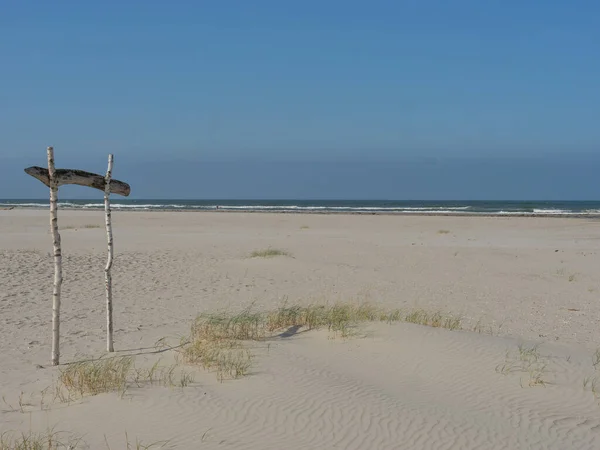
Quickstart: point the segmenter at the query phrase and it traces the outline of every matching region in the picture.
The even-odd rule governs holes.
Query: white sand
[[[433,329],[409,324],[371,325],[364,330],[368,337],[347,340],[329,339],[326,331],[304,333],[274,340],[260,348],[250,377],[219,383],[213,374],[195,368],[195,384],[182,390],[157,387],[132,388],[121,400],[116,394],[103,394],[69,405],[56,403],[40,410],[41,390],[52,384],[58,372],[49,365],[52,273],[51,246],[47,211],[0,211],[0,394],[16,411],[0,403],[0,430],[43,430],[48,426],[81,434],[92,449],[106,448],[105,435],[112,448],[123,448],[125,432],[146,442],[170,439],[170,448],[313,449],[600,449],[600,405],[582,381],[600,374],[592,365],[592,355],[600,340],[599,318],[600,223],[580,219],[367,216],[210,213],[114,213],[115,257],[115,348],[136,353],[139,364],[173,360],[173,352],[149,354],[157,340],[165,336],[173,343],[186,334],[196,313],[224,308],[237,310],[254,302],[256,309],[277,307],[285,298],[294,303],[361,299],[387,307],[436,309],[463,316],[465,327],[491,330],[494,335]],[[60,211],[62,233],[65,277],[63,288],[62,363],[102,355],[105,347],[103,268],[106,256],[104,229],[82,228],[89,224],[103,227],[103,212]],[[545,386],[530,387],[530,372],[497,373],[498,366],[518,358],[517,345],[544,342],[540,350]],[[249,252],[271,246],[289,251],[292,257],[248,259]],[[19,409],[19,393],[29,405]]]

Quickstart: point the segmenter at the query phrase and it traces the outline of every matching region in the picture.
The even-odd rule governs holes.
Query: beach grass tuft
[[[178,369],[178,365],[160,366],[160,359],[148,368],[139,368],[134,365],[134,358],[130,356],[116,357],[72,363],[60,371],[58,383],[55,387],[55,397],[64,402],[70,402],[72,399],[112,392],[118,392],[122,397],[130,386],[158,385],[166,387],[187,387],[194,381],[191,373]]]
[[[257,312],[253,312],[251,308],[248,308],[236,314],[231,314],[224,312],[199,315],[192,326],[192,335],[194,339],[211,341],[232,340],[257,340],[264,337],[263,314]]]
[[[527,381],[528,387],[541,386],[545,386],[549,382],[544,378],[547,371],[548,358],[541,356],[539,350],[539,344],[532,345],[528,346],[523,344],[519,344],[516,353],[512,353],[507,351],[504,363],[497,366],[496,371],[504,375],[516,372],[527,374],[529,378]],[[524,387],[523,379],[521,379],[521,386]]]
[[[5,432],[0,435],[0,450],[52,450],[67,449],[74,450],[82,447],[82,439],[65,432],[57,432],[51,429],[44,432],[36,433],[30,431],[17,433],[15,432]]]
[[[596,349],[592,357],[592,364],[594,368],[597,368],[600,363],[600,348]]]
[[[221,339],[213,341],[202,338],[195,338],[184,350],[184,357],[185,361],[191,364],[200,364],[204,369],[211,370],[215,370],[218,378],[221,382],[227,379],[236,379],[247,375],[252,364],[253,355],[250,349],[245,347],[241,342],[229,339]]]
[[[583,383],[583,389],[586,390],[590,390],[596,399],[600,398],[600,378],[596,375],[594,376],[589,376],[584,378]]]
[[[87,229],[97,229],[102,228],[102,226],[97,224],[86,224],[82,226],[80,226],[68,225],[59,229],[64,230],[76,230],[80,228]]]
[[[86,361],[69,364],[66,368],[60,371],[59,380],[69,393],[73,394],[77,394],[82,397],[88,395],[96,395],[102,393],[117,391],[122,392],[126,391],[128,377],[133,366],[133,357],[120,357],[116,358],[103,359],[95,361]]]
[[[58,432],[51,429],[44,432],[36,433],[31,431],[27,432],[5,432],[0,435],[0,450],[67,450],[86,449],[90,448],[83,440],[82,438],[67,432]],[[126,432],[124,445],[118,447],[128,450],[144,450],[164,448],[170,441],[159,441],[147,444],[137,438],[134,442],[130,441],[128,434]],[[106,449],[113,450],[109,444],[105,435],[105,441]]]
[[[125,433],[125,450],[146,450],[163,448],[169,444],[169,441],[159,441],[147,444],[137,438],[136,438],[135,442],[131,442],[127,433]],[[105,443],[108,450],[113,450],[109,444],[105,434]]]
[[[406,322],[437,328],[444,328],[452,330],[456,330],[461,328],[461,319],[458,317],[448,315],[444,315],[439,312],[434,312],[432,313],[422,309],[417,309],[408,314],[405,319]]]
[[[253,251],[250,255],[251,258],[270,258],[280,256],[291,256],[290,253],[284,250],[275,248],[270,248],[258,250]]]

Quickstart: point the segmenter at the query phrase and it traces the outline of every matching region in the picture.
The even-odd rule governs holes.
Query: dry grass
[[[600,363],[600,349],[596,349],[592,357],[592,364],[595,369],[599,367],[598,366]]]
[[[544,386],[548,383],[544,378],[548,363],[548,358],[540,356],[539,349],[539,345],[526,346],[522,344],[518,346],[518,351],[515,355],[507,351],[505,362],[496,367],[496,371],[504,375],[516,372],[525,373],[529,376],[527,383],[529,387],[540,386]],[[521,386],[523,386],[523,379],[521,379]]]
[[[596,399],[600,399],[600,375],[598,375],[598,370],[600,363],[600,349],[596,349],[596,350],[592,356],[592,365],[595,371],[593,375],[585,377],[583,381],[583,390],[590,390]]]
[[[55,387],[55,397],[64,403],[76,398],[110,392],[117,392],[122,396],[130,386],[159,385],[169,387],[186,387],[194,381],[191,374],[183,370],[177,370],[177,365],[161,366],[159,361],[149,368],[141,368],[135,367],[133,357],[125,356],[89,361],[84,361],[71,364],[60,371],[58,383]]]
[[[0,434],[0,450],[53,450],[66,449],[73,450],[84,447],[81,438],[73,436],[68,433],[60,432],[56,432],[53,430],[48,430],[45,432],[39,433],[27,432],[15,433],[7,432]]]
[[[125,450],[146,450],[163,448],[170,443],[167,441],[158,441],[150,444],[146,444],[141,441],[137,438],[136,438],[135,442],[130,442],[128,434],[126,432],[125,437]],[[112,449],[107,440],[105,435],[105,441],[107,450],[112,450]]]
[[[215,370],[219,379],[238,378],[247,375],[251,367],[253,356],[250,342],[264,340],[290,328],[311,330],[327,328],[334,337],[347,338],[356,335],[359,325],[370,322],[407,322],[434,327],[456,330],[461,328],[460,318],[436,312],[431,314],[422,309],[404,312],[398,309],[388,310],[366,303],[337,303],[330,305],[317,304],[305,306],[285,304],[274,310],[263,312],[253,311],[251,307],[234,314],[226,312],[211,314],[201,314],[194,322],[188,342],[183,351],[185,362],[202,365],[206,369]]]
[[[439,229],[437,233],[441,235],[449,234],[450,232],[450,230],[443,229]]]
[[[183,354],[185,361],[192,364],[198,364],[207,369],[216,371],[218,379],[222,381],[227,378],[234,379],[247,375],[251,366],[252,354],[250,350],[242,345],[242,341],[253,340],[259,340],[265,337],[262,315],[253,311],[249,308],[237,314],[218,313],[214,314],[203,314],[197,317],[192,327],[189,343],[184,349]]]
[[[412,312],[406,316],[405,321],[411,323],[438,328],[444,328],[452,330],[456,330],[461,328],[461,320],[459,317],[451,316],[446,316],[438,312],[432,313],[420,309]]]
[[[583,383],[583,389],[586,390],[590,390],[596,399],[600,399],[600,378],[596,375],[592,376],[591,376],[584,378]]]
[[[473,327],[472,330],[473,331],[478,333],[481,334],[484,332],[484,328],[480,318]],[[492,334],[491,332],[490,334]]]
[[[266,249],[258,250],[253,251],[250,255],[251,258],[268,258],[280,256],[291,256],[289,252],[281,249],[271,248]]]
[[[122,393],[126,390],[128,376],[133,367],[133,357],[121,357],[95,361],[89,361],[74,363],[69,365],[60,371],[59,380],[69,393],[76,394],[82,397],[86,395],[96,395],[102,393],[116,391]]]
[[[193,375],[183,370],[177,370],[177,365],[164,366],[160,366],[160,361],[156,361],[154,365],[149,368],[139,368],[133,367],[132,371],[130,372],[128,382],[133,383],[138,387],[141,387],[145,385],[157,385],[167,387],[186,387],[193,383]]]
[[[211,314],[203,314],[199,315],[192,326],[192,337],[196,340],[207,340],[211,341],[228,340],[257,340],[263,337],[265,332],[263,324],[264,320],[263,314],[258,312],[253,312],[251,308],[247,308],[239,313],[233,314],[224,312]]]
[[[305,230],[311,228],[307,225],[304,225],[300,226],[301,231],[302,230]]]
[[[97,224],[86,224],[82,226],[76,226],[70,225],[63,227],[59,228],[62,230],[76,230],[81,228],[82,229],[95,229],[102,228],[102,226]]]
[[[439,312],[428,312],[422,309],[412,310],[405,312],[399,309],[388,310],[368,303],[337,303],[330,305],[316,304],[307,306],[291,305],[285,304],[281,307],[274,310],[263,312],[258,312],[248,308],[238,313],[233,314],[226,312],[199,315],[192,327],[192,333],[191,342],[198,340],[214,341],[233,340],[241,341],[250,340],[260,340],[279,330],[294,327],[312,329],[326,328],[336,333],[367,322],[406,322],[433,327],[456,330],[461,328],[461,319],[455,316],[443,314]]]
[[[218,378],[221,382],[227,379],[236,379],[247,375],[251,367],[253,355],[249,349],[243,346],[240,342],[233,340],[218,340],[214,341],[198,338],[184,349],[184,357],[187,362],[191,364],[198,364],[208,370],[215,370]]]
[[[66,432],[57,432],[53,430],[47,430],[46,432],[36,433],[30,431],[18,433],[14,432],[7,432],[0,434],[0,450],[74,450],[78,449],[89,448],[82,438]],[[133,442],[129,441],[129,437],[126,432],[124,446],[118,446],[127,450],[145,450],[163,448],[168,444],[168,441],[160,441],[149,444],[146,444],[138,439]],[[105,437],[105,443],[108,450],[112,449]]]
[[[18,411],[22,413],[24,413],[27,406],[31,406],[30,405],[29,403],[25,401],[25,393],[21,390],[17,401],[18,408],[9,403],[3,395],[2,400],[2,401],[5,406],[8,407],[8,411],[14,412]]]

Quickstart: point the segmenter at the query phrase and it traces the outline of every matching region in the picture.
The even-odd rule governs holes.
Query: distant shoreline
[[[320,210],[279,210],[275,209],[261,210],[199,209],[189,208],[173,209],[163,208],[141,209],[119,208],[113,208],[112,212],[139,213],[148,213],[152,212],[163,213],[208,213],[212,214],[216,213],[231,214],[275,214],[298,215],[348,215],[353,216],[357,215],[366,216],[396,216],[409,217],[413,216],[422,217],[474,217],[497,218],[547,218],[600,219],[600,213],[596,214],[571,213],[561,214],[557,213],[553,214],[518,212],[514,212],[502,214],[496,213],[474,212],[416,212],[394,211],[342,211]],[[0,211],[16,210],[23,211],[29,210],[33,211],[48,210],[48,208],[36,207],[25,207],[13,206],[15,207],[0,208]],[[88,208],[60,207],[59,210],[66,211],[97,212],[104,211],[100,208]]]

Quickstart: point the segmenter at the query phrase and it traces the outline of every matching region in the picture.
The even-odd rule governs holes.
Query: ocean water
[[[324,213],[328,212],[349,213],[427,214],[452,215],[545,216],[600,216],[600,201],[455,201],[371,200],[181,200],[174,199],[162,200],[151,199],[139,200],[127,200],[119,198],[113,198],[111,205],[114,210],[202,210],[244,211],[303,212]],[[14,207],[19,208],[49,208],[49,199],[29,200],[7,199],[0,201],[0,208]],[[61,200],[58,207],[74,209],[104,209],[103,200]]]

